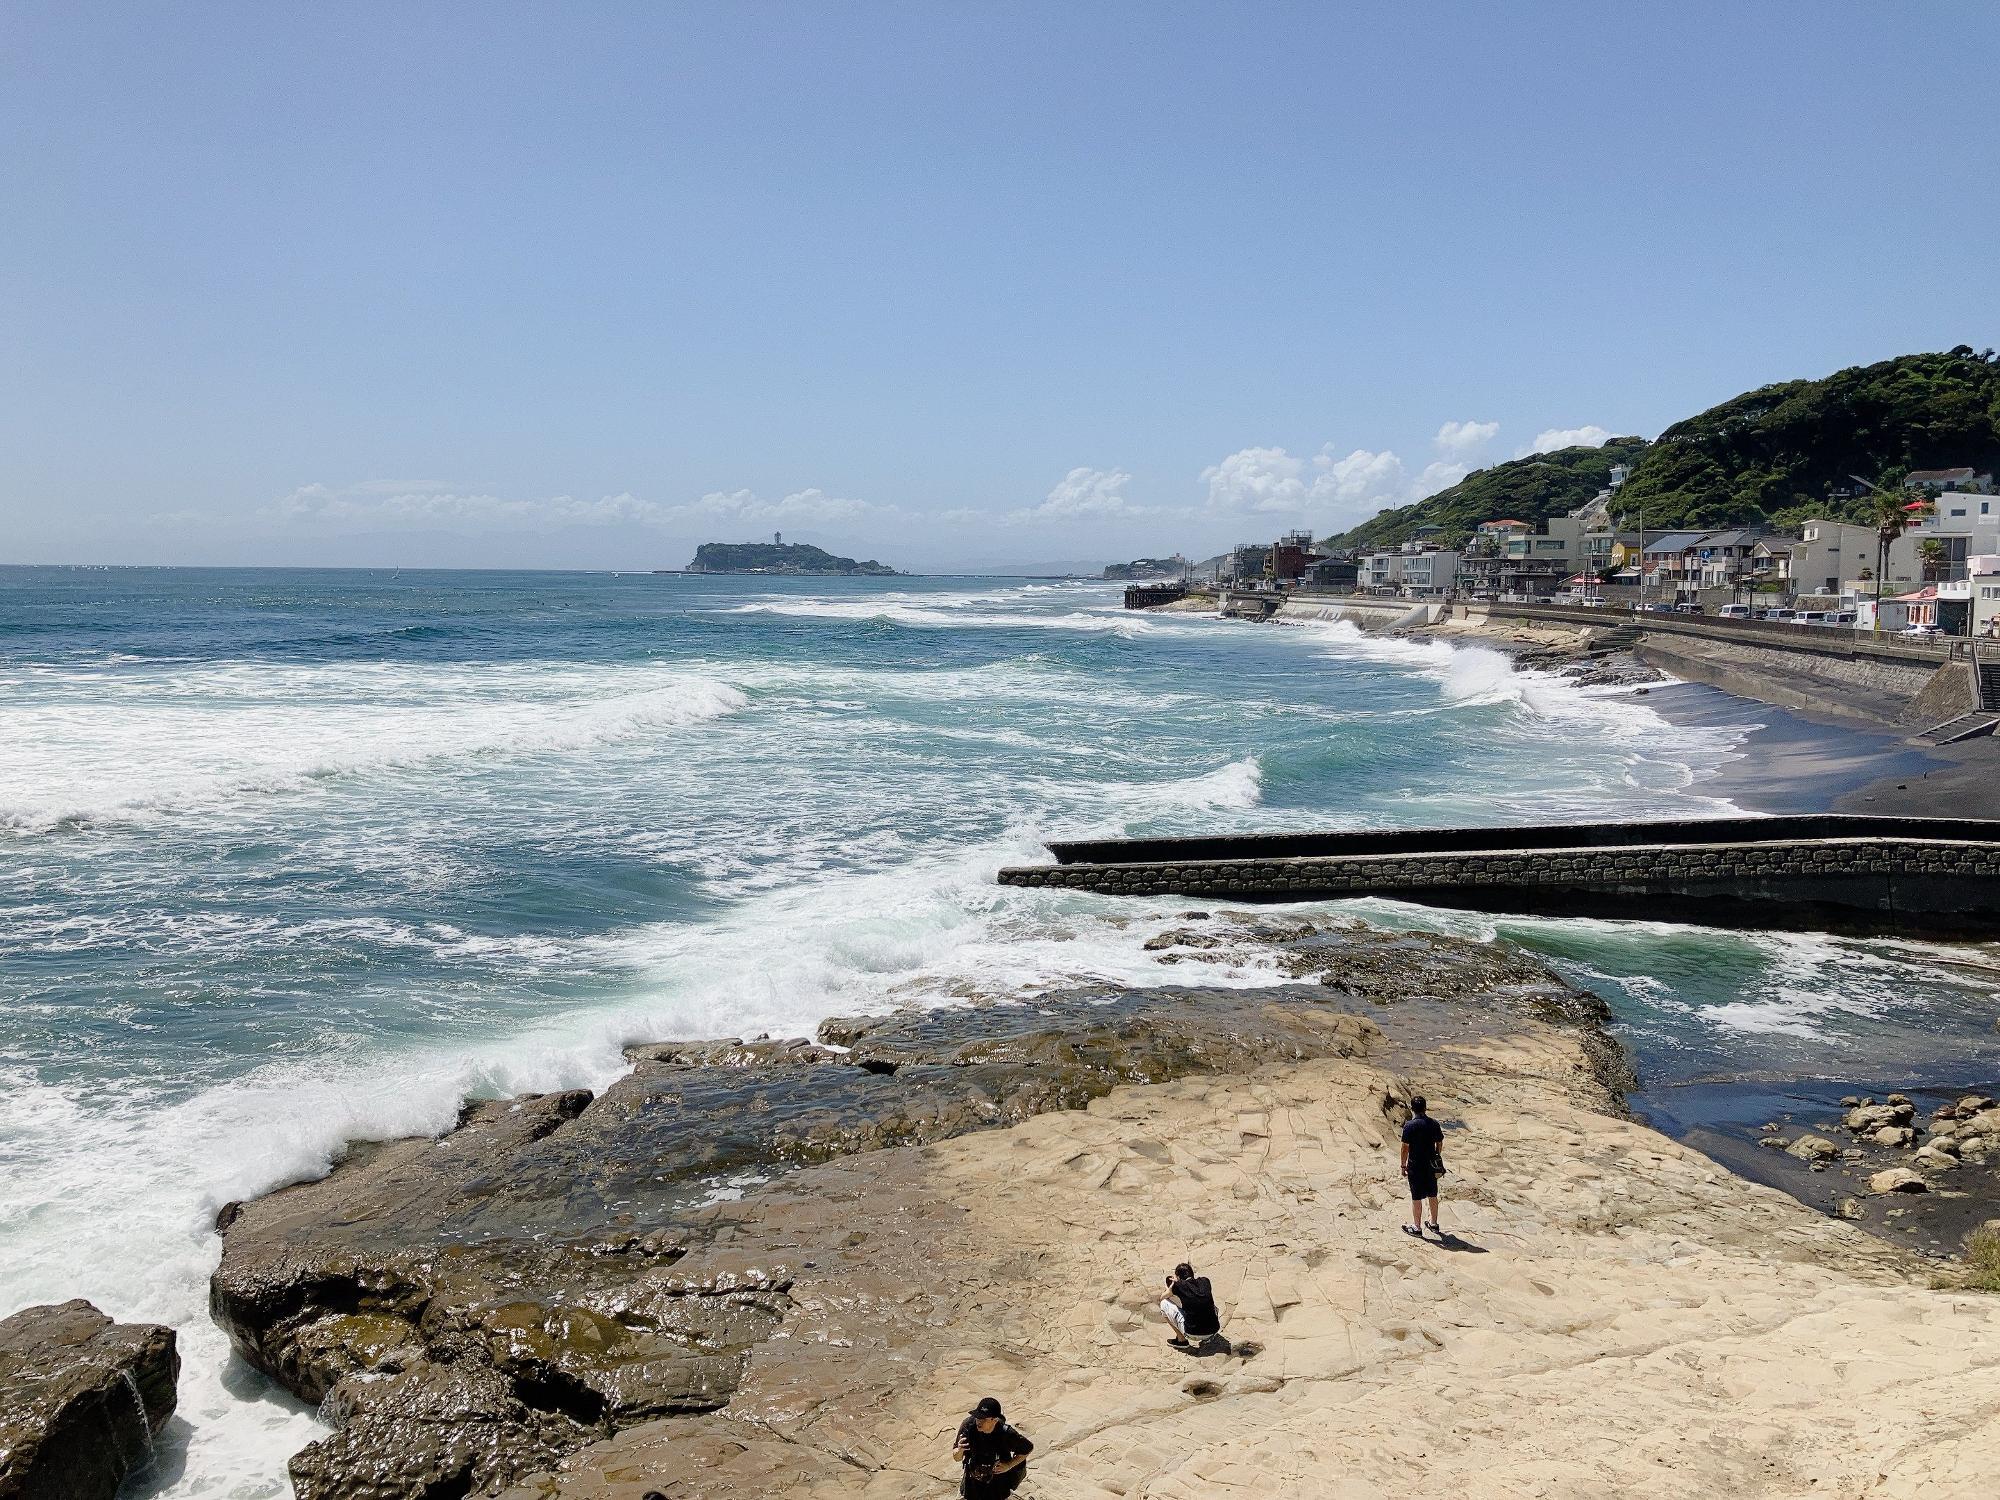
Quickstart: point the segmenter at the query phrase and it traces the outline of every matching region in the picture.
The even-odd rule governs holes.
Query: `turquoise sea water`
[[[1711,783],[1760,720],[1754,705],[1678,729],[1638,699],[1520,673],[1485,648],[1364,639],[1345,626],[1284,629],[1123,612],[1113,587],[1000,580],[803,580],[591,575],[0,569],[0,1201],[0,1310],[73,1295],[184,1330],[183,1404],[151,1489],[176,1496],[284,1495],[283,1458],[315,1433],[314,1419],[229,1364],[204,1312],[217,1205],[322,1167],[346,1138],[444,1129],[464,1095],[605,1083],[629,1040],[806,1030],[828,1013],[1010,994],[1074,980],[1164,980],[1131,917],[1179,907],[993,886],[998,865],[1037,859],[1042,838],[1091,834],[1690,815],[1731,810]],[[1612,1000],[1643,1069],[1654,1081],[1736,1075],[1992,1079],[2000,989],[1978,969],[1939,969],[1919,946],[1582,921],[1494,920],[1362,901],[1360,916],[1521,940]],[[1252,966],[1218,976],[1248,986],[1279,977]]]

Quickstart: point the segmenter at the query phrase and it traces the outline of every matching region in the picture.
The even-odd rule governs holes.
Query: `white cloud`
[[[1426,465],[1411,486],[1410,498],[1414,500],[1428,497],[1457,483],[1473,471],[1473,466],[1467,463],[1449,462],[1438,460]]]
[[[1050,518],[1092,515],[1127,515],[1139,513],[1142,509],[1125,497],[1124,488],[1131,480],[1131,475],[1123,470],[1077,467],[1072,469],[1051,489],[1043,502],[1028,514]]]
[[[404,485],[379,480],[338,488],[316,483],[297,489],[264,511],[265,516],[285,523],[313,525],[333,529],[414,529],[459,531],[544,530],[570,526],[596,526],[647,521],[658,508],[627,493],[588,501],[565,495],[540,499],[509,499],[485,493],[463,493],[432,484]]]
[[[1314,460],[1319,472],[1311,488],[1314,504],[1330,504],[1345,510],[1357,507],[1401,503],[1408,486],[1404,463],[1394,451],[1353,450],[1344,457],[1335,460],[1330,444]]]
[[[1433,441],[1440,451],[1458,454],[1468,453],[1488,443],[1499,433],[1499,422],[1447,421],[1439,429]]]
[[[1208,485],[1208,508],[1214,512],[1239,514],[1295,511],[1303,508],[1311,492],[1303,477],[1304,465],[1281,447],[1242,449],[1203,471],[1200,476]]]
[[[729,522],[744,525],[801,525],[851,521],[900,513],[900,508],[833,496],[817,488],[808,488],[768,502],[746,489],[710,493],[687,505],[656,508],[648,524],[669,525],[685,521]]]
[[[833,496],[815,487],[766,501],[747,489],[711,492],[684,504],[666,505],[625,493],[587,500],[566,495],[513,500],[488,493],[462,492],[437,482],[366,481],[338,488],[322,484],[304,485],[260,513],[267,520],[331,530],[546,531],[579,527],[638,526],[665,528],[694,523],[758,528],[836,523],[902,515],[900,508]]]
[[[1600,447],[1613,435],[1606,429],[1592,423],[1577,428],[1545,430],[1538,434],[1530,446],[1522,450],[1520,456],[1526,456],[1572,446]]]
[[[1411,488],[1403,461],[1395,452],[1355,449],[1339,457],[1329,444],[1307,464],[1280,447],[1242,449],[1201,473],[1208,486],[1208,508],[1212,513],[1246,515],[1294,513],[1312,511],[1358,512],[1407,502]]]

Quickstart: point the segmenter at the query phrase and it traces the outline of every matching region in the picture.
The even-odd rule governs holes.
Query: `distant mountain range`
[[[1911,470],[1969,465],[1986,472],[2000,464],[2000,358],[1961,345],[1947,352],[1914,354],[1843,370],[1823,379],[1782,382],[1749,392],[1669,427],[1652,443],[1638,437],[1613,438],[1599,448],[1570,447],[1495,465],[1413,505],[1385,511],[1327,542],[1335,546],[1394,545],[1424,526],[1440,527],[1446,544],[1464,539],[1481,521],[1512,518],[1536,525],[1581,506],[1607,485],[1613,464],[1631,466],[1614,508],[1632,527],[1705,529],[1759,522],[1786,524],[1813,518],[1866,522],[1874,505],[1855,476],[1893,492]]]
[[[687,572],[733,574],[753,573],[822,576],[901,576],[896,569],[875,560],[858,561],[848,557],[838,556],[810,544],[770,543],[709,543],[700,545]]]

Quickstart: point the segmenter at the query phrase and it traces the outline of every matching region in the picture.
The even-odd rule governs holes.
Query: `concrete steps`
[[[1947,745],[1991,734],[2000,726],[2000,711],[1981,709],[1960,715],[1924,731],[1914,737],[1917,741],[1935,745]]]

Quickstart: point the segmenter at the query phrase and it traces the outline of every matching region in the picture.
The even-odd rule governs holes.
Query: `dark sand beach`
[[[1955,801],[1946,807],[1946,782],[1939,777],[1955,766],[1936,748],[1911,744],[1904,732],[1858,728],[1850,721],[1811,718],[1794,710],[1741,698],[1702,683],[1670,682],[1651,687],[1647,698],[1654,710],[1677,725],[1703,728],[1759,722],[1739,751],[1703,787],[1747,810],[1775,814],[1826,812],[1889,812],[1938,816],[1990,816]]]

